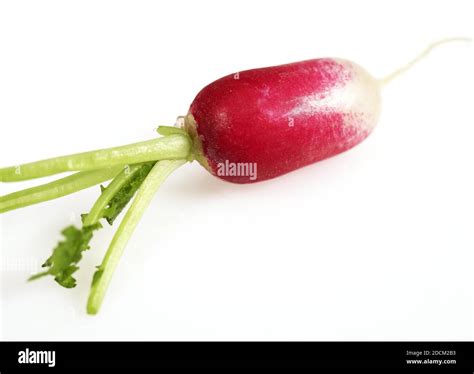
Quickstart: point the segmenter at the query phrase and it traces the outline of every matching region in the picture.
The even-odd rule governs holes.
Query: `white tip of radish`
[[[364,69],[351,61],[335,58],[334,61],[343,66],[349,78],[342,80],[333,86],[327,91],[314,93],[314,95],[302,97],[300,103],[287,115],[292,116],[303,114],[311,115],[319,113],[340,113],[344,115],[346,126],[365,132],[370,132],[376,125],[381,109],[381,86],[379,81],[373,77]]]
[[[335,92],[334,96],[342,95],[339,102],[339,110],[347,115],[346,126],[356,127],[363,131],[371,132],[377,123],[381,110],[381,87],[380,82],[360,66],[350,61],[336,59],[341,63],[347,66],[347,69],[351,71],[351,79],[347,81],[345,85],[339,88],[340,92]]]

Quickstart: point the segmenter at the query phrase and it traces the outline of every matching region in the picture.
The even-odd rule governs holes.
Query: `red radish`
[[[458,38],[443,40],[431,45],[415,59],[385,78],[378,81],[357,64],[343,59],[325,58],[245,71],[224,77],[208,85],[197,95],[184,118],[183,128],[161,127],[157,130],[164,137],[129,145],[65,156],[0,169],[0,181],[7,182],[31,179],[69,171],[80,171],[75,174],[50,183],[0,197],[0,213],[63,196],[113,178],[112,182],[106,187],[88,214],[84,216],[81,230],[71,225],[62,231],[65,240],[60,242],[43,266],[47,269],[31,278],[34,279],[51,274],[58,283],[67,288],[75,287],[76,281],[71,275],[76,271],[83,251],[87,250],[94,231],[101,227],[100,219],[104,219],[111,224],[131,199],[136,194],[113,239],[102,263],[94,275],[86,311],[91,314],[97,313],[126,244],[155,192],[167,176],[184,163],[196,159],[215,176],[234,183],[250,183],[270,179],[343,152],[362,142],[375,127],[380,111],[382,86],[410,68],[439,44],[457,40],[471,40]]]
[[[208,85],[196,96],[185,119],[185,125],[188,132],[193,134],[197,149],[202,149],[203,157],[198,160],[213,174],[231,182],[246,183],[269,179],[348,150],[366,138],[375,126],[380,110],[380,83],[361,67],[347,60],[324,58],[272,67],[250,70],[226,76]],[[254,164],[259,168],[255,180],[248,175],[229,175],[218,170],[225,164]]]

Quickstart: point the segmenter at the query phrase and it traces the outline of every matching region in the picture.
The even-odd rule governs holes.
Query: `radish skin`
[[[250,183],[270,179],[345,151],[360,143],[371,133],[378,119],[381,105],[380,82],[358,65],[347,60],[326,58],[240,72],[237,79],[234,73],[209,84],[196,97],[190,107],[185,126],[194,137],[195,149],[202,149],[203,157],[198,159],[213,174],[227,181],[238,183]],[[219,175],[218,170],[223,163],[238,164],[255,164],[258,168],[258,176],[253,180],[247,175]]]

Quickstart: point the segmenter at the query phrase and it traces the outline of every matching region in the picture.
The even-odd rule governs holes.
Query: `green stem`
[[[184,159],[188,157],[191,149],[191,141],[189,136],[181,134],[172,135],[150,140],[122,146],[80,153],[66,156],[58,157],[11,167],[0,168],[0,181],[5,182],[21,181],[55,174],[68,171],[73,171],[97,169],[118,165],[133,164],[137,163],[167,159]]]
[[[151,201],[156,191],[169,174],[186,162],[186,160],[158,161],[146,178],[138,191],[132,204],[123,219],[116,233],[113,238],[102,263],[94,275],[87,305],[87,312],[90,314],[96,314],[99,310],[112,277],[122,255],[125,247],[147,207]]]
[[[96,170],[86,171],[79,172],[69,176],[49,183],[8,194],[0,197],[0,213],[1,213],[39,203],[61,197],[93,186],[113,178],[113,177],[119,173],[122,168],[121,166],[114,167]]]
[[[143,164],[136,164],[127,167],[118,174],[103,191],[100,196],[96,201],[84,220],[83,225],[88,226],[92,225],[98,222],[101,217],[104,210],[110,201],[119,190],[127,183],[132,179],[136,172],[140,170]]]
[[[166,136],[178,134],[187,135],[187,133],[184,129],[176,127],[168,126],[159,126],[156,131],[157,131],[157,133],[163,136]]]

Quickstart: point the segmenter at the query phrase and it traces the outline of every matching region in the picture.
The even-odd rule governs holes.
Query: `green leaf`
[[[155,163],[148,163],[143,165],[142,165],[140,169],[135,173],[128,183],[123,186],[113,197],[102,214],[102,217],[106,219],[109,224],[112,225],[114,221],[126,206],[132,198],[141,185]]]
[[[82,252],[89,249],[89,243],[93,236],[94,231],[103,226],[99,223],[93,225],[84,227],[79,229],[72,225],[67,227],[61,232],[65,240],[58,243],[52,254],[45,262],[42,266],[49,270],[37,274],[30,277],[29,280],[34,280],[46,275],[52,275],[56,281],[62,286],[68,288],[72,288],[76,286],[76,280],[72,275],[80,268],[76,265],[82,258]]]
[[[99,266],[96,266],[97,270],[95,271],[93,275],[92,286],[93,287],[97,284],[102,276],[104,270]]]
[[[76,279],[72,276],[79,268],[77,265],[82,258],[82,252],[89,249],[89,244],[93,236],[94,231],[99,230],[102,226],[99,222],[99,218],[104,218],[111,226],[117,217],[127,205],[141,185],[155,163],[151,162],[142,165],[127,179],[124,185],[120,187],[110,199],[106,197],[103,203],[107,204],[94,223],[84,225],[87,215],[82,213],[81,217],[83,224],[81,230],[72,225],[67,227],[61,232],[66,239],[58,243],[52,254],[45,262],[42,266],[49,269],[29,277],[29,280],[34,280],[47,275],[52,275],[58,284],[67,288],[72,288],[76,286]],[[107,193],[107,187],[100,186],[102,195]],[[120,174],[115,178],[121,178]]]

